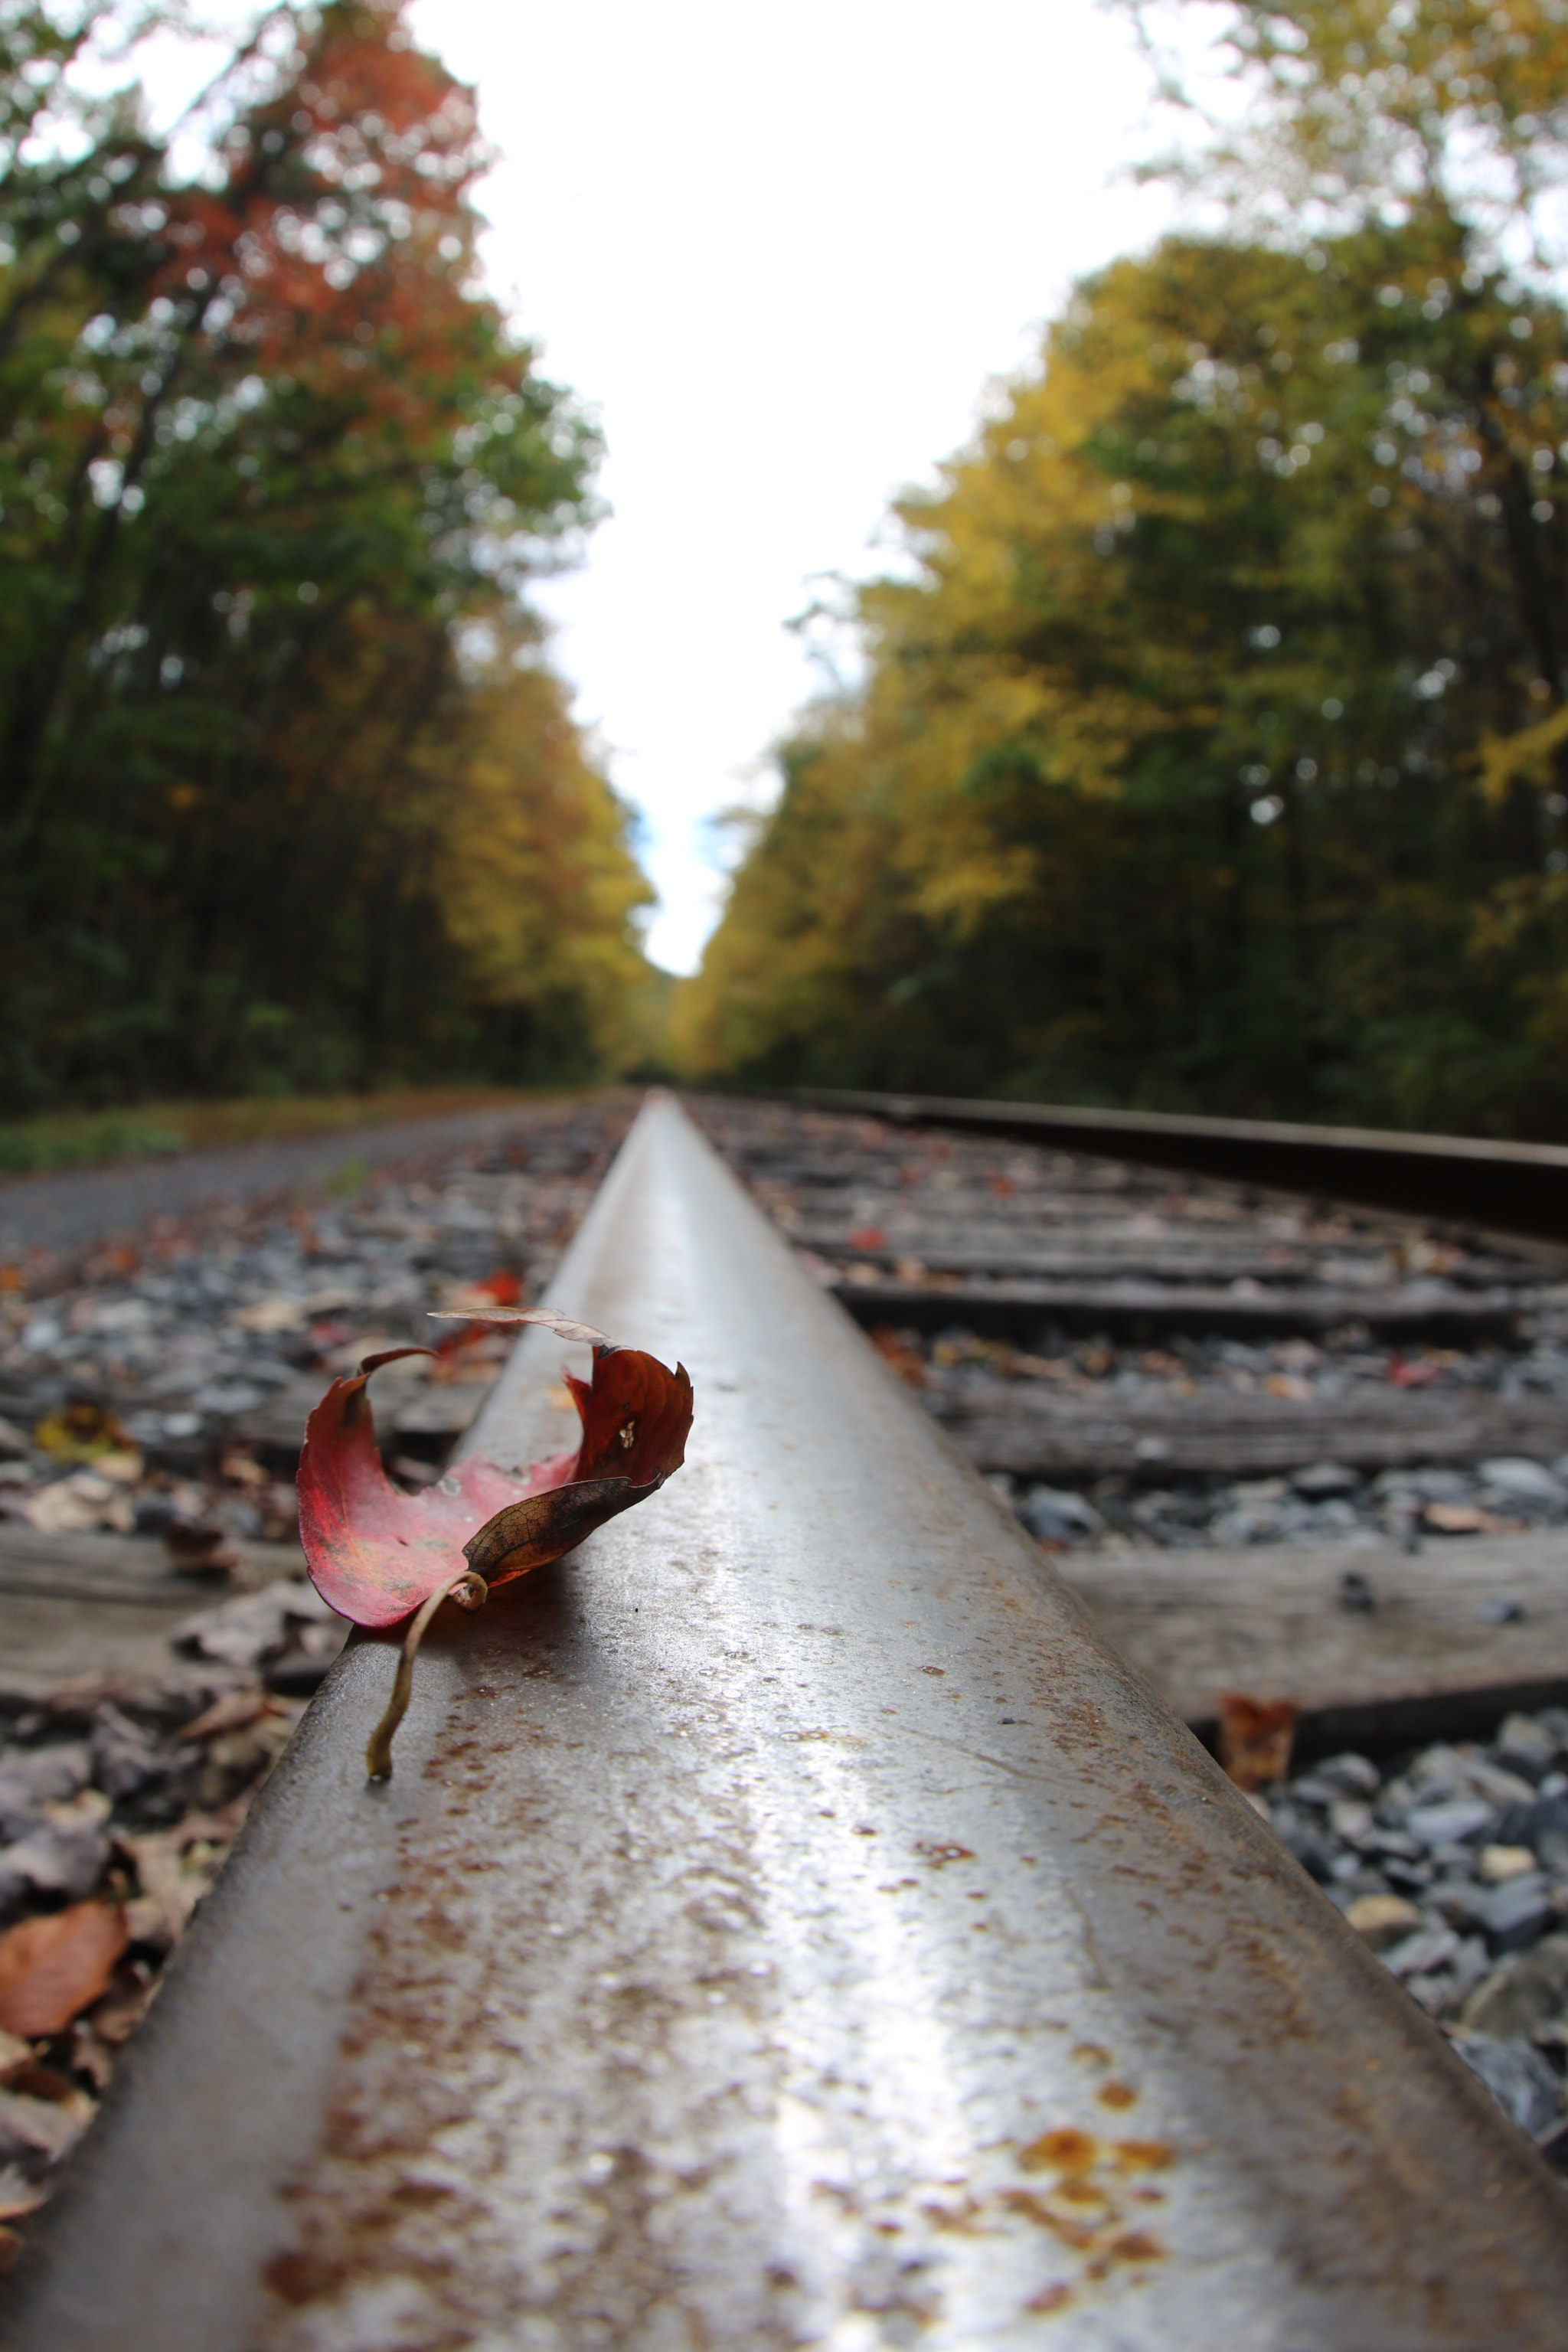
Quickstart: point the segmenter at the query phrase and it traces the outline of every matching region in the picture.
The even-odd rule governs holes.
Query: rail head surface
[[[391,1671],[385,1644],[356,1641],[326,1683],[181,1958],[0,2332],[12,2352],[374,2352],[428,2347],[555,2352],[1081,2347],[1131,2352],[1424,2352],[1560,2347],[1568,2290],[1563,2193],[1521,2137],[1186,1732],[1105,1645],[1068,1589],[791,1256],[674,1105],[646,1108],[552,1287],[558,1304],[692,1370],[699,1410],[687,1466],[658,1496],[427,1648],[390,1788],[367,1790],[359,1761]],[[523,1457],[562,1425],[549,1393],[560,1344],[531,1333],[519,1347],[472,1442]]]
[[[1568,1241],[1568,1147],[1405,1132],[886,1092],[795,1087],[762,1097],[812,1108],[870,1116],[893,1123],[944,1128],[1176,1169],[1271,1189],[1321,1194],[1355,1203],[1558,1242]]]

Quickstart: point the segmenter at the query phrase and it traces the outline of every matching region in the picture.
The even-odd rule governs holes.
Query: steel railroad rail
[[[194,1929],[0,2328],[11,2352],[359,2352],[368,2347],[1087,2347],[1159,2352],[1244,2344],[1287,2352],[1558,2347],[1568,2294],[1563,2192],[1531,2148],[1182,1727],[1108,1648],[1064,1583],[818,1289],[673,1104],[646,1108],[552,1287],[560,1304],[692,1370],[699,1412],[687,1467],[657,1499],[427,1646],[391,1786],[367,1790],[360,1759],[391,1672],[385,1644],[356,1639],[331,1673]],[[471,1442],[505,1459],[543,1449],[558,1345],[532,1334],[518,1348]]]
[[[792,1087],[772,1097],[825,1109],[868,1114],[895,1123],[943,1128],[1089,1152],[1272,1188],[1310,1193],[1560,1242],[1568,1241],[1568,1147],[1269,1121],[1257,1121],[855,1090]]]

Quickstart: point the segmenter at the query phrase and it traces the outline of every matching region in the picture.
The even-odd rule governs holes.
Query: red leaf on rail
[[[509,1580],[564,1554],[611,1517],[648,1496],[682,1461],[693,1409],[689,1377],[637,1350],[616,1349],[590,1328],[547,1310],[492,1310],[492,1320],[543,1322],[564,1337],[595,1342],[593,1381],[568,1379],[584,1426],[581,1444],[519,1474],[471,1456],[460,1462],[436,1486],[412,1496],[393,1486],[381,1465],[366,1390],[370,1375],[383,1363],[426,1349],[401,1349],[368,1359],[355,1376],[334,1381],[307,1425],[299,1478],[300,1536],[312,1581],[331,1607],[361,1626],[396,1624],[473,1568],[489,1584]]]
[[[332,1608],[358,1625],[390,1626],[410,1614],[434,1591],[463,1572],[463,1546],[495,1512],[520,1493],[519,1477],[473,1457],[455,1466],[437,1486],[416,1496],[405,1494],[388,1480],[377,1448],[366,1388],[371,1374],[384,1362],[430,1350],[401,1349],[367,1359],[353,1377],[335,1380],[308,1421],[298,1478],[300,1538],[312,1582]]]
[[[49,2035],[60,2032],[105,1991],[129,1938],[123,1913],[117,1906],[89,1900],[24,1922],[0,1936],[0,2031],[25,2037]]]
[[[581,1478],[621,1476],[638,1486],[665,1477],[684,1461],[684,1441],[692,1422],[692,1385],[682,1366],[671,1372],[655,1358],[637,1350],[596,1348],[592,1382],[565,1375],[583,1423],[583,1436],[574,1476]]]

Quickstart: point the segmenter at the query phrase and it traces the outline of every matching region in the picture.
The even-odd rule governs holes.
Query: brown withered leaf
[[[604,1333],[557,1310],[545,1307],[521,1309],[504,1305],[431,1310],[428,1319],[542,1326],[564,1340],[605,1347],[611,1344]]]
[[[0,1935],[0,2031],[33,2038],[60,2032],[105,1992],[128,1939],[126,1923],[119,1906],[89,1900],[24,1922]]]
[[[1218,1759],[1230,1779],[1244,1791],[1251,1792],[1287,1777],[1300,1709],[1292,1700],[1259,1702],[1242,1693],[1225,1693],[1220,1698]]]

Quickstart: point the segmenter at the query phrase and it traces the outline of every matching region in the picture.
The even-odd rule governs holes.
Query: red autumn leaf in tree
[[[389,1771],[389,1739],[406,1705],[413,1655],[437,1606],[446,1597],[468,1609],[482,1605],[489,1588],[560,1558],[606,1520],[652,1495],[681,1463],[692,1416],[692,1386],[683,1366],[672,1372],[643,1351],[617,1348],[601,1334],[551,1309],[493,1309],[454,1319],[538,1323],[594,1347],[594,1378],[585,1382],[566,1374],[584,1426],[581,1443],[520,1475],[473,1456],[461,1462],[434,1487],[411,1496],[391,1485],[376,1447],[366,1383],[379,1365],[425,1349],[402,1348],[368,1359],[353,1378],[335,1381],[308,1422],[298,1481],[300,1534],[311,1580],[330,1605],[358,1625],[380,1628],[413,1617],[391,1707],[371,1742],[372,1777]]]

